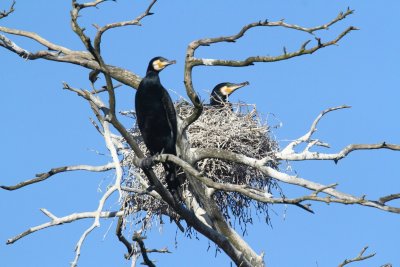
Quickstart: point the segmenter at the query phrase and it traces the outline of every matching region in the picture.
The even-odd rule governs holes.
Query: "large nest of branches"
[[[258,112],[255,105],[239,103],[234,103],[220,107],[205,106],[202,115],[192,124],[188,127],[187,135],[191,148],[216,148],[230,151],[257,159],[273,156],[278,149],[278,145],[272,136],[266,121]],[[209,178],[216,182],[244,185],[245,184],[263,190],[267,193],[279,188],[274,181],[257,170],[248,166],[216,159],[205,159],[197,163],[196,168]],[[255,201],[238,193],[218,191],[213,195],[224,217],[232,224],[238,223],[244,231],[247,224],[252,222],[253,212],[259,215],[264,215],[267,222],[269,221],[268,208],[267,204]],[[148,215],[161,215],[170,212],[166,204],[147,195],[131,194],[132,203],[141,205],[141,209],[146,211],[148,220],[153,217]],[[133,156],[132,152],[125,155],[124,165],[128,167],[128,174],[125,180],[126,185],[133,188],[143,189],[143,184],[147,185],[148,181],[144,180],[141,170],[132,165],[129,157]],[[175,104],[177,112],[183,119],[189,116],[193,110],[193,106],[182,100]],[[147,153],[146,147],[141,139],[139,129],[135,127],[131,129],[132,135],[136,137],[142,150]],[[158,164],[153,169],[162,182],[166,184],[164,180],[165,175],[162,165]],[[277,164],[269,160],[269,166],[277,169]]]

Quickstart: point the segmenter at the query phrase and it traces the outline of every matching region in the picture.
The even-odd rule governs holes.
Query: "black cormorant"
[[[238,89],[245,86],[249,84],[247,81],[242,83],[236,84],[227,82],[221,83],[215,86],[210,96],[210,105],[213,106],[222,106],[226,104],[224,103],[228,103],[228,96]]]
[[[141,82],[136,93],[135,104],[137,123],[145,144],[152,156],[158,153],[163,153],[176,155],[177,120],[176,113],[173,103],[168,93],[160,82],[159,72],[167,66],[175,63],[175,61],[170,61],[162,57],[154,57],[149,63],[147,70],[146,75]],[[176,200],[178,196],[178,191],[179,183],[176,176],[176,166],[172,163],[166,161],[163,165],[166,172],[166,181],[169,189]],[[145,160],[144,166],[148,165]]]

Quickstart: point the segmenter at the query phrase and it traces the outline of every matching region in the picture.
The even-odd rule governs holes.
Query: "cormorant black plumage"
[[[210,105],[213,106],[222,106],[228,103],[228,96],[238,89],[245,86],[249,84],[247,81],[242,83],[236,84],[227,82],[221,83],[215,86],[210,96]]]
[[[168,93],[160,82],[159,72],[167,66],[176,62],[170,61],[162,57],[154,57],[149,63],[147,70],[146,75],[141,82],[136,93],[135,104],[137,123],[145,144],[152,156],[158,153],[164,153],[176,155],[177,120],[176,113],[173,103]],[[173,163],[167,162],[163,164],[166,174],[166,180],[168,188],[176,199],[178,196],[178,191],[179,183],[176,176],[176,167]]]

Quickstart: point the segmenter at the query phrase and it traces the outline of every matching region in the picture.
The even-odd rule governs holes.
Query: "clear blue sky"
[[[203,67],[194,70],[194,86],[204,99],[215,84],[225,81],[238,82],[249,81],[251,85],[233,94],[233,99],[255,104],[263,114],[273,113],[278,118],[270,124],[283,123],[274,133],[282,146],[305,133],[317,114],[325,108],[345,104],[354,108],[330,113],[320,124],[316,136],[331,145],[329,152],[336,152],[350,143],[400,142],[399,108],[399,83],[398,14],[400,7],[399,1],[260,1],[185,1],[172,0],[157,2],[153,10],[156,14],[143,20],[143,26],[118,29],[106,34],[103,43],[104,56],[109,64],[121,66],[143,76],[149,59],[158,55],[177,60],[177,64],[162,72],[163,84],[183,95],[183,68],[186,46],[191,41],[199,38],[235,34],[244,24],[265,19],[273,21],[285,18],[286,22],[307,26],[315,26],[328,22],[348,6],[356,10],[354,14],[320,35],[323,41],[333,37],[351,25],[361,28],[347,36],[337,46],[326,48],[312,55],[275,63],[266,63],[244,68]],[[14,184],[57,166],[80,164],[101,164],[111,161],[103,141],[89,121],[92,115],[87,103],[69,91],[62,90],[62,80],[75,87],[89,88],[88,71],[76,66],[44,61],[26,61],[0,48],[2,121],[0,140],[2,151],[0,184]],[[398,249],[400,216],[365,207],[313,204],[314,215],[292,207],[273,206],[272,227],[256,220],[245,238],[257,252],[266,251],[266,264],[271,267],[310,266],[336,266],[346,258],[353,258],[366,245],[378,255],[364,263],[355,263],[350,266],[379,266],[387,262],[400,266],[400,257]],[[113,178],[111,173],[92,174],[78,172],[57,175],[47,181],[12,192],[0,191],[0,208],[2,212],[0,223],[0,265],[7,267],[29,266],[34,267],[67,266],[74,256],[74,247],[81,234],[93,221],[87,220],[48,229],[31,235],[10,246],[5,245],[6,239],[49,219],[38,210],[45,207],[59,217],[75,212],[94,210],[102,194],[97,189],[104,190]],[[300,176],[326,184],[339,183],[338,189],[360,196],[365,194],[372,199],[392,193],[400,193],[399,170],[400,153],[391,151],[355,152],[335,166],[334,162],[306,162],[292,165]],[[25,1],[19,0],[14,15],[0,21],[1,25],[33,31],[54,42],[75,49],[83,49],[79,39],[71,32],[69,18],[70,1]],[[222,44],[200,49],[197,55],[207,58],[222,58],[241,59],[251,55],[277,55],[284,45],[291,52],[312,36],[287,29],[258,28],[252,30],[236,44]],[[208,244],[204,238],[188,240],[171,225],[167,224],[149,234],[148,246],[155,248],[169,247],[173,254],[151,256],[159,266],[229,266],[229,260],[223,254],[215,257],[213,247],[207,252]],[[90,235],[83,246],[79,266],[131,266],[124,258],[125,249],[114,236],[116,220],[107,220]],[[102,4],[100,9],[84,11],[81,20],[93,34],[92,23],[100,24],[132,18],[143,11],[149,1],[121,1]],[[134,90],[125,87],[118,89],[118,110],[133,108]],[[40,47],[30,41],[14,38],[19,45],[34,50]],[[114,210],[119,207],[114,199],[106,203],[106,209]],[[0,9],[6,9],[11,1],[2,1]],[[284,187],[290,197],[291,187]]]

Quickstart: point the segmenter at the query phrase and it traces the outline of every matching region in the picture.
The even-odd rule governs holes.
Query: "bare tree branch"
[[[283,20],[276,22],[261,21],[252,23],[244,26],[237,34],[230,36],[226,36],[214,38],[207,38],[194,41],[190,43],[187,49],[186,55],[184,75],[184,81],[187,93],[195,108],[193,114],[184,121],[182,128],[184,130],[200,116],[203,108],[198,96],[194,89],[192,79],[192,71],[194,66],[219,66],[242,67],[252,65],[256,62],[272,62],[284,60],[299,56],[313,53],[320,49],[328,46],[335,45],[346,35],[350,32],[358,29],[354,26],[349,27],[334,39],[327,42],[321,42],[321,38],[316,38],[317,42],[317,45],[306,50],[306,47],[310,40],[303,43],[299,49],[299,50],[289,53],[284,48],[284,54],[277,56],[255,56],[249,57],[244,60],[201,59],[195,58],[195,51],[201,46],[208,46],[215,43],[224,42],[234,42],[243,36],[251,28],[263,26],[274,27],[278,26],[306,32],[313,34],[316,31],[323,29],[327,29],[332,25],[353,13],[353,10],[347,9],[346,13],[340,12],[338,16],[329,23],[319,26],[311,28],[307,28],[292,24],[286,24]]]
[[[145,265],[149,266],[150,267],[155,267],[154,263],[149,259],[147,253],[147,249],[146,249],[143,241],[146,237],[141,236],[139,233],[135,232],[132,238],[133,241],[137,242],[140,248],[141,252]]]
[[[341,264],[338,265],[338,267],[342,267],[349,264],[353,262],[366,260],[367,259],[372,257],[376,255],[376,253],[370,254],[366,256],[363,256],[363,255],[368,248],[368,245],[361,250],[361,251],[358,256],[352,259],[348,259],[344,260]]]
[[[97,211],[97,215],[94,219],[93,224],[83,233],[76,246],[75,260],[71,263],[71,267],[76,267],[80,254],[81,247],[88,234],[95,228],[100,226],[100,222],[99,219],[106,200],[112,195],[114,191],[118,191],[120,198],[122,197],[121,190],[121,182],[123,173],[117,151],[112,140],[110,131],[109,126],[109,122],[103,120],[101,121],[104,131],[104,137],[106,145],[111,154],[116,172],[116,178],[113,186],[109,187],[106,192],[101,199],[98,206]]]
[[[106,92],[107,90],[106,86],[102,86],[104,87],[101,87],[101,89],[96,89],[90,92],[90,93],[95,94],[101,93],[102,92]],[[116,89],[122,86],[122,84],[118,84],[114,86],[114,89]]]
[[[126,239],[122,233],[122,228],[124,223],[124,217],[122,216],[120,216],[118,220],[116,230],[116,234],[120,242],[124,244],[128,251],[125,255],[126,260],[127,259],[130,259],[131,257],[134,253],[133,249],[133,245]],[[124,211],[125,202],[124,205],[121,206],[121,210],[119,211]]]
[[[393,144],[389,144],[385,142],[376,144],[352,144],[347,146],[337,153],[331,154],[315,152],[305,151],[298,153],[289,154],[283,153],[277,153],[276,155],[278,160],[298,161],[303,160],[333,160],[336,162],[346,157],[350,153],[354,151],[361,150],[390,149],[388,150],[400,151],[400,145]]]
[[[302,27],[298,25],[286,23],[282,20],[275,22],[269,22],[268,20],[256,22],[246,25],[236,34],[231,36],[227,36],[212,38],[207,38],[198,40],[191,43],[193,45],[193,49],[197,49],[200,46],[208,46],[215,43],[224,42],[234,42],[240,38],[243,37],[246,32],[251,29],[257,27],[283,27],[305,32],[310,33],[314,33],[314,32],[322,29],[327,30],[330,26],[343,19],[354,12],[354,10],[347,9],[346,13],[340,12],[339,14],[335,19],[328,23],[323,25],[310,28]],[[355,27],[352,27],[352,31],[356,29]]]
[[[354,13],[354,10],[351,10],[350,8],[346,8],[348,9],[344,12],[340,12],[337,17],[328,23],[324,24],[320,26],[312,27],[314,28],[309,28],[301,27],[297,25],[289,24],[284,23],[282,19],[281,21],[276,23],[276,25],[269,25],[272,26],[282,26],[288,28],[294,29],[307,32],[312,34],[313,33],[316,31],[323,30],[328,30],[330,26],[341,20],[345,19],[348,15],[350,15]]]
[[[11,5],[9,9],[7,10],[1,11],[0,14],[0,19],[7,17],[8,15],[15,11],[14,7],[16,3],[15,0],[14,0]]]
[[[97,212],[88,212],[76,213],[72,214],[62,217],[57,217],[55,216],[45,209],[41,209],[42,212],[51,219],[51,221],[34,227],[32,227],[20,234],[7,240],[6,244],[11,244],[28,235],[46,228],[71,222],[83,219],[91,218],[95,218],[97,216]],[[100,218],[110,218],[122,216],[125,214],[120,211],[114,211],[112,212],[100,212]]]
[[[244,164],[256,168],[262,172],[267,176],[282,182],[302,187],[310,190],[314,192],[322,192],[331,196],[325,197],[319,197],[314,194],[294,199],[284,199],[270,200],[271,202],[293,204],[308,200],[318,201],[327,203],[356,204],[375,208],[395,213],[400,213],[400,208],[386,205],[378,201],[366,200],[365,196],[361,197],[357,197],[336,190],[330,186],[323,185],[297,176],[292,176],[274,169],[265,165],[265,161],[263,159],[259,160],[247,157],[246,156],[228,151],[212,149],[192,149],[193,153],[193,161],[196,162],[205,158],[216,158]],[[169,160],[174,160],[174,163],[180,164],[180,161],[171,155],[167,155]],[[208,181],[201,181],[205,183]],[[211,186],[211,183],[207,184]]]
[[[280,199],[273,198],[264,190],[252,187],[248,185],[240,185],[228,183],[223,183],[215,182],[209,178],[205,177],[198,171],[188,163],[173,155],[169,154],[163,154],[155,157],[155,160],[162,162],[170,161],[178,165],[184,169],[188,173],[199,180],[208,187],[227,192],[235,192],[240,193],[250,198],[260,202],[275,204],[281,203],[288,204],[293,204],[299,206],[304,209],[308,211],[313,213],[309,206],[300,204],[303,201],[288,200],[280,198]],[[206,197],[211,197],[211,195]]]
[[[97,210],[97,214],[92,225],[83,233],[76,246],[75,253],[75,258],[71,264],[71,267],[75,267],[77,265],[79,258],[82,244],[90,232],[95,228],[100,226],[99,218],[105,202],[113,193],[115,191],[119,192],[120,199],[122,198],[121,189],[121,182],[123,173],[117,151],[112,140],[109,125],[109,120],[115,119],[115,101],[114,88],[108,70],[103,61],[99,51],[94,50],[89,38],[84,34],[84,30],[80,27],[77,21],[79,15],[80,7],[74,4],[77,2],[73,0],[73,8],[71,12],[72,30],[78,35],[88,51],[90,52],[100,66],[100,71],[104,73],[106,79],[109,96],[109,109],[105,110],[105,118],[102,118],[100,114],[96,114],[102,125],[104,132],[104,139],[107,147],[111,154],[116,170],[116,178],[114,184],[106,192],[100,200]],[[96,108],[94,106],[94,101],[90,101],[95,112]],[[86,97],[89,97],[90,93],[86,91],[85,93]],[[96,101],[100,103],[100,100]]]
[[[331,154],[325,153],[314,152],[308,151],[315,145],[321,144],[320,140],[315,140],[311,141],[312,135],[316,132],[318,124],[322,117],[328,113],[333,111],[346,108],[350,108],[350,106],[343,105],[337,107],[329,108],[321,112],[312,124],[309,131],[304,135],[295,140],[290,143],[280,152],[274,153],[274,158],[278,160],[298,161],[303,160],[333,160],[337,163],[341,159],[345,157],[353,151],[358,150],[386,149],[400,151],[400,145],[393,144],[389,144],[384,142],[377,144],[351,144],[347,146],[339,152]],[[298,153],[293,150],[297,146],[302,143],[309,143],[303,151]]]
[[[156,2],[158,0],[153,0],[145,11],[140,15],[134,19],[129,21],[125,21],[112,23],[106,25],[102,27],[101,28],[97,27],[98,30],[94,40],[94,46],[95,50],[100,51],[100,47],[102,35],[108,30],[114,28],[126,26],[133,25],[141,26],[140,21],[147,16],[154,14],[150,12],[152,7]]]
[[[385,203],[393,200],[400,199],[400,193],[398,194],[393,194],[386,196],[380,198],[379,201],[380,203],[385,204]]]
[[[283,182],[297,185],[314,191],[310,195],[294,198],[273,198],[266,192],[256,188],[252,188],[247,185],[240,185],[225,183],[224,184],[212,181],[212,180],[203,176],[189,164],[173,155],[160,155],[156,158],[162,162],[167,160],[171,161],[185,169],[189,173],[198,179],[207,186],[219,190],[230,192],[237,192],[260,202],[275,204],[291,204],[296,205],[308,211],[313,212],[308,205],[300,204],[305,201],[314,201],[328,203],[336,203],[349,205],[354,204],[376,208],[395,213],[400,213],[400,208],[386,205],[382,198],[378,201],[368,200],[364,197],[357,197],[335,190],[336,184],[325,186],[298,177],[294,177],[284,173],[279,172],[269,167],[262,166],[256,162],[252,165],[269,176]],[[211,157],[233,161],[244,164],[249,164],[250,161],[254,161],[254,159],[244,157],[240,155],[225,151],[221,152],[218,156],[215,150],[200,150],[195,153],[207,153],[207,157]],[[322,192],[331,196],[323,197],[316,196]],[[400,197],[396,195],[392,195],[387,198],[396,199]]]
[[[77,3],[77,1],[75,0],[73,0],[72,3],[74,7],[75,8],[82,9],[90,7],[96,7],[96,9],[98,5],[104,2],[110,1],[114,1],[114,2],[117,0],[96,0],[92,2],[89,2],[81,4]]]
[[[287,52],[277,56],[255,56],[249,57],[243,60],[232,60],[210,59],[201,59],[193,58],[193,65],[196,66],[204,65],[205,66],[218,66],[241,67],[248,66],[252,65],[257,62],[273,62],[285,60],[295,57],[313,53],[322,48],[330,46],[335,45],[345,36],[350,32],[358,29],[351,26],[341,33],[337,38],[327,42],[321,42],[318,38],[318,44],[310,48],[306,49],[306,45],[310,42],[307,41],[296,51],[289,53]]]
[[[59,45],[52,43],[35,33],[24,31],[11,29],[0,26],[0,32],[3,32],[29,38],[45,46],[48,50],[41,50],[34,53],[22,48],[5,36],[0,34],[0,46],[1,46],[27,60],[44,59],[54,61],[74,64],[93,70],[99,70],[99,65],[95,59],[88,52],[80,51],[73,51]],[[141,80],[139,76],[127,70],[109,65],[107,67],[111,76],[120,82],[133,88],[137,88]]]
[[[287,145],[282,151],[281,153],[284,154],[290,154],[294,153],[294,147],[304,142],[308,142],[313,134],[317,129],[318,128],[316,128],[319,122],[324,115],[330,112],[341,109],[350,108],[350,106],[344,105],[327,109],[322,111],[314,121],[311,126],[309,131],[306,134]]]
[[[149,253],[171,253],[167,248],[164,248],[160,249],[146,249],[146,252]]]
[[[36,174],[36,178],[24,181],[12,186],[9,186],[1,185],[0,188],[7,190],[14,190],[19,189],[25,186],[43,181],[56,174],[69,171],[73,171],[82,170],[94,172],[102,172],[110,170],[115,168],[114,163],[110,163],[100,166],[81,165],[67,166],[53,168],[49,171],[44,173]]]
[[[16,29],[12,29],[0,26],[0,31],[6,33],[14,35],[26,37],[37,42],[42,45],[49,49],[54,51],[58,51],[64,54],[77,54],[75,55],[85,58],[89,57],[87,52],[79,51],[73,51],[65,47],[58,45],[55,44],[47,40],[36,33]]]

